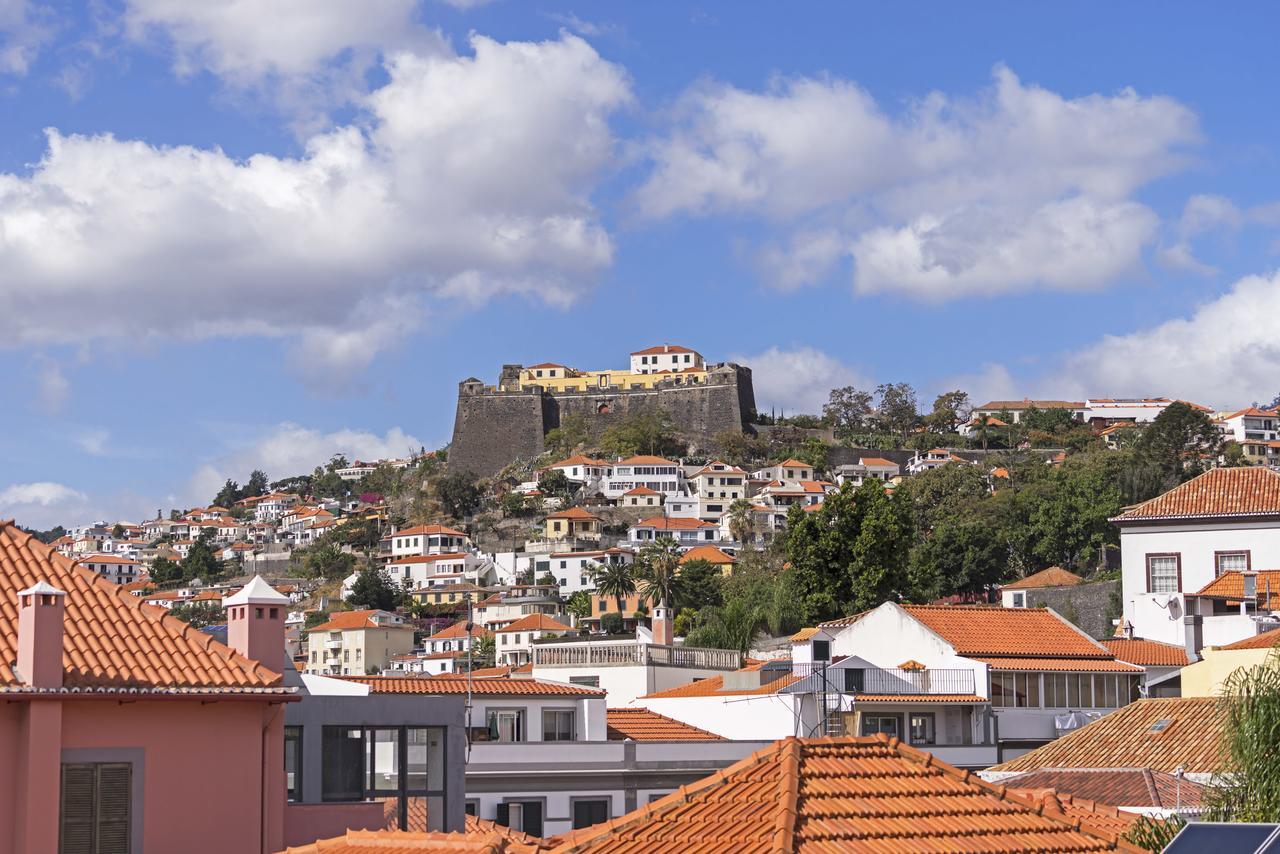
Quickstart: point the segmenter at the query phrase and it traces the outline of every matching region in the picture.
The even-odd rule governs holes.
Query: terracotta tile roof
[[[1188,779],[1178,780],[1173,774],[1148,768],[1107,768],[1103,769],[1045,769],[1028,772],[1000,780],[1000,784],[1021,790],[1036,789],[1048,789],[1056,791],[1061,796],[1066,795],[1116,807],[1157,807],[1172,808],[1179,804],[1184,807],[1198,807],[1202,802],[1206,787]]]
[[[976,695],[950,694],[915,694],[911,695],[897,694],[859,694],[854,696],[857,702],[886,702],[899,703],[906,702],[913,703],[972,704],[978,703],[983,704],[991,702],[986,698]]]
[[[600,521],[600,518],[579,507],[573,507],[550,514],[545,518],[552,519],[589,520]]]
[[[429,536],[436,535],[459,537],[465,538],[467,535],[463,532],[437,524],[431,524],[429,525],[421,525],[398,531],[389,536],[396,537],[423,535]]]
[[[1071,586],[1081,583],[1084,579],[1078,575],[1059,567],[1055,566],[1047,568],[1015,581],[1001,586],[1001,590],[1011,590]]]
[[[426,641],[463,638],[467,636],[466,621],[462,620],[424,639]],[[470,633],[472,637],[476,638],[492,636],[492,632],[477,623],[473,623],[472,629]]]
[[[1027,771],[1048,768],[1108,768],[1143,767],[1170,772],[1185,763],[1187,773],[1214,773],[1220,766],[1220,741],[1226,721],[1226,707],[1219,699],[1208,697],[1140,699],[1105,715],[1098,720],[1007,762],[991,767],[991,771]],[[1162,721],[1169,721],[1157,733],[1151,729]]]
[[[639,355],[672,354],[693,354],[697,351],[678,345],[659,345],[636,351],[634,351],[629,355]]]
[[[396,677],[362,676],[334,677],[371,686],[371,693],[382,694],[465,694],[468,689],[468,681],[464,673],[440,677]],[[489,695],[574,696],[605,697],[606,691],[583,686],[528,679],[492,677],[470,680],[472,693]]]
[[[791,458],[787,459],[770,467],[773,468],[780,467],[791,468],[797,468],[812,469],[813,465]]]
[[[783,739],[727,768],[618,819],[563,835],[558,850],[601,852],[671,851],[728,852],[753,851],[819,852],[849,850],[876,852],[929,851],[1137,851],[1136,847],[1052,807],[1018,797],[917,750],[881,736],[867,739]]]
[[[310,628],[307,632],[354,630],[367,628],[390,629],[403,629],[412,630],[411,626],[400,624],[379,624],[375,622],[374,617],[379,614],[386,614],[390,612],[374,610],[359,610],[357,611],[344,611],[331,613],[328,620],[324,623]]]
[[[579,454],[551,464],[548,468],[557,468],[567,466],[606,466],[607,462],[595,459]]]
[[[622,494],[625,496],[648,496],[659,495],[660,493],[645,486],[638,486]]]
[[[630,466],[641,465],[664,466],[676,466],[676,463],[658,456],[648,455],[636,455],[618,462],[613,465],[626,465]]]
[[[703,544],[690,549],[681,557],[680,564],[696,560],[703,560],[716,565],[736,564],[736,558],[714,546]]]
[[[810,639],[821,630],[817,627],[805,627],[793,634],[789,639],[792,643],[802,643]]]
[[[1111,658],[1110,652],[1050,609],[1025,609],[975,605],[947,606],[917,605],[902,605],[903,610],[954,647],[958,655],[977,656],[1057,658]]]
[[[1213,518],[1256,515],[1280,515],[1280,474],[1265,467],[1213,468],[1212,469],[1156,497],[1134,507],[1114,519],[1118,522],[1184,518]]]
[[[158,608],[148,605],[86,568],[74,566],[71,561],[9,522],[0,522],[0,691],[26,691],[11,669],[17,653],[18,608],[17,593],[42,580],[65,592],[63,669],[65,689],[135,689],[159,691],[201,689],[232,693],[280,689],[281,677]]]
[[[1085,402],[1081,401],[1046,400],[1033,400],[1024,398],[1023,400],[993,400],[981,406],[973,408],[977,410],[1020,410],[1034,407],[1040,409],[1085,409]]]
[[[643,708],[614,708],[607,710],[607,736],[609,740],[660,741],[700,741],[725,740],[720,736]]]
[[[818,628],[826,628],[843,627],[852,625],[862,619],[870,611],[866,611],[840,618],[833,619],[819,624]]]
[[[476,852],[480,854],[523,854],[550,850],[549,843],[496,825],[491,828],[477,825],[474,830],[470,825],[464,833],[422,832],[387,830],[348,830],[344,836],[320,840],[307,845],[287,848],[282,854],[405,854],[422,851],[461,852]]]
[[[1259,649],[1269,648],[1280,644],[1280,629],[1273,629],[1221,647],[1219,648],[1228,650]]]
[[[136,565],[137,561],[117,555],[109,554],[89,554],[76,559],[76,563],[93,563],[131,565]]]
[[[898,464],[886,459],[877,457],[865,457],[859,459],[860,465],[871,467],[890,467],[899,468]]]
[[[714,524],[697,519],[685,518],[675,518],[651,517],[635,523],[632,527],[641,528],[651,527],[657,530],[693,530],[718,527]]]
[[[1232,570],[1223,573],[1199,590],[1195,595],[1204,597],[1238,602],[1244,599],[1244,576],[1240,571]],[[1280,605],[1280,570],[1262,570],[1255,573],[1256,593],[1259,608],[1269,610]]]
[[[498,633],[532,631],[553,631],[568,632],[574,629],[570,626],[566,625],[542,613],[536,613],[527,615],[509,624],[498,630]]]
[[[1143,666],[1185,666],[1190,663],[1187,658],[1185,647],[1144,639],[1109,638],[1099,641],[1110,650],[1117,660]]]
[[[1224,416],[1224,420],[1244,416],[1262,417],[1273,418],[1277,416],[1277,412],[1260,409],[1256,407],[1249,407]]]
[[[1013,670],[1025,670],[1071,672],[1118,672],[1139,673],[1143,672],[1143,667],[1107,658],[1096,658],[1010,657],[992,657],[970,656],[973,660],[985,663],[994,670],[1006,671]]]
[[[1127,832],[1139,816],[1134,813],[1123,812],[1114,806],[1047,789],[1033,789],[1019,788],[1010,790],[1015,794],[1027,798],[1040,805],[1047,811],[1064,813],[1069,819],[1076,819],[1090,826],[1092,830],[1102,831],[1119,836]]]
[[[719,675],[705,678],[669,689],[645,695],[644,699],[657,698],[705,697],[730,696],[747,696],[773,694],[804,678],[788,672],[775,679],[756,688],[738,689],[723,689],[723,676]],[[743,670],[757,670],[761,667],[755,666]]]

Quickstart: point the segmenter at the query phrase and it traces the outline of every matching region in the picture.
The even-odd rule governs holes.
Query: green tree
[[[329,613],[321,610],[315,610],[305,613],[303,630],[305,631],[327,622],[329,618]]]
[[[158,585],[170,584],[182,581],[182,569],[179,564],[167,558],[159,557],[153,561],[149,574],[152,582]]]
[[[169,610],[169,614],[196,628],[201,628],[225,622],[225,612],[220,605],[211,602],[178,603]]]
[[[445,512],[453,518],[462,519],[474,513],[481,505],[482,497],[474,476],[466,472],[449,473],[438,480],[436,487],[436,493]]]
[[[240,490],[240,498],[251,497],[257,497],[266,494],[268,490],[268,478],[265,472],[261,470],[255,469],[251,473],[249,478],[242,490]]]
[[[1280,763],[1276,763],[1277,747],[1280,743],[1280,653],[1272,652],[1263,664],[1237,669],[1224,681],[1221,694],[1227,710],[1221,751],[1224,761],[1218,784],[1208,789],[1205,820],[1214,821],[1280,823]]]
[[[306,550],[302,562],[304,571],[308,577],[330,580],[342,579],[350,574],[356,563],[356,556],[344,551],[335,542],[321,542]]]
[[[746,653],[766,623],[764,608],[743,598],[733,598],[722,606],[709,608],[700,615],[700,625],[685,637],[687,646],[736,650],[741,653]]]
[[[589,421],[583,413],[573,412],[562,417],[559,426],[548,431],[544,439],[545,447],[558,459],[562,459],[570,455],[578,448],[590,439],[591,434]]]
[[[213,499],[213,505],[229,508],[232,507],[241,496],[238,483],[228,477],[223,486]]]
[[[601,615],[600,624],[602,632],[607,635],[616,635],[622,633],[624,626],[624,619],[622,614],[618,612],[608,612]]]
[[[314,470],[311,480],[311,494],[318,497],[339,499],[347,497],[350,493],[350,484],[344,480],[331,468],[318,467]]]
[[[384,570],[375,566],[367,566],[359,571],[358,575],[352,586],[352,590],[346,601],[353,609],[374,609],[390,611],[395,609],[403,599],[403,593],[393,585]]]
[[[738,430],[727,430],[714,435],[712,442],[712,448],[716,457],[732,465],[750,467],[755,463],[764,459],[768,452],[767,443],[758,436]]]
[[[914,389],[909,383],[886,383],[878,385],[876,391],[879,398],[877,410],[877,418],[884,430],[897,434],[904,443],[908,433],[917,425],[919,418],[917,397]]]
[[[1008,548],[998,531],[988,521],[976,517],[947,519],[942,522],[911,549],[908,574],[911,599],[925,603],[939,597],[956,594],[981,594],[992,586],[1003,582],[1008,571]]]
[[[221,572],[221,566],[208,542],[207,538],[201,535],[190,548],[187,555],[181,562],[180,567],[183,580],[188,581],[198,578],[206,582],[217,578]]]
[[[568,599],[565,606],[566,612],[574,616],[580,621],[590,616],[592,610],[590,593],[585,590],[577,590]]]
[[[554,496],[566,499],[572,495],[576,488],[561,469],[549,469],[542,474],[538,481],[540,491],[547,495]]]
[[[638,579],[638,588],[643,600],[658,606],[669,608],[677,601],[678,575],[682,553],[678,544],[671,537],[661,537],[644,545],[641,549],[637,559],[636,575]]]
[[[1216,457],[1222,442],[1221,433],[1206,413],[1180,401],[1175,401],[1163,410],[1144,431],[1137,444],[1138,452],[1161,470],[1172,485],[1202,472],[1206,461]]]
[[[682,610],[689,609],[696,610],[708,607],[719,606],[723,601],[721,586],[721,572],[716,566],[703,559],[695,559],[683,562],[680,566],[673,607]]]
[[[823,415],[838,439],[847,439],[858,433],[865,431],[868,419],[872,411],[873,394],[860,390],[852,385],[830,390],[828,401],[823,407]]]
[[[477,668],[494,666],[496,655],[496,644],[493,635],[489,634],[473,637],[471,651],[472,663]]]
[[[621,457],[643,454],[663,456],[678,456],[684,453],[684,444],[680,441],[670,413],[662,408],[642,410],[628,414],[623,421],[606,429],[600,440],[600,446],[606,453]]]
[[[125,536],[125,529],[121,523],[116,523],[113,527],[111,533],[112,538],[116,540],[122,540]]]
[[[733,500],[728,509],[728,525],[730,536],[736,543],[745,546],[754,542],[754,520],[752,508],[750,501],[744,498]]]
[[[955,390],[939,394],[933,404],[932,410],[924,419],[925,426],[937,433],[944,434],[955,433],[960,425],[968,421],[971,409],[968,393],[959,390]]]
[[[1242,467],[1250,464],[1245,460],[1242,446],[1238,443],[1233,441],[1228,441],[1223,444],[1222,451],[1222,467]]]
[[[597,591],[601,595],[614,597],[620,614],[625,611],[625,599],[635,593],[637,589],[637,581],[635,571],[631,565],[618,562],[600,565],[591,575]]]
[[[351,518],[341,524],[336,526],[331,536],[334,542],[341,545],[345,545],[363,552],[367,555],[378,546],[381,539],[381,531],[380,524],[376,519],[368,518]]]

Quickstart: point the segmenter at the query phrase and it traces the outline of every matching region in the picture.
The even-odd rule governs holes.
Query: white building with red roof
[[[693,368],[698,369],[704,367],[704,360],[701,354],[694,350],[678,345],[665,344],[631,352],[630,357],[630,369],[632,374],[647,374],[665,372],[675,373]]]

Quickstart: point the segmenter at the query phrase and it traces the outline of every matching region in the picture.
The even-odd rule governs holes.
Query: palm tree
[[[631,565],[619,562],[604,564],[593,570],[592,575],[597,592],[603,595],[615,597],[620,615],[625,611],[625,599],[636,592],[637,587],[635,574]]]
[[[746,499],[736,499],[730,505],[728,511],[729,520],[728,525],[731,538],[741,545],[746,546],[754,535],[751,503]]]
[[[731,600],[721,607],[708,608],[702,625],[686,637],[686,643],[696,646],[735,650],[743,654],[749,651],[757,633],[768,622],[763,608],[744,599],[737,598]]]
[[[643,598],[657,606],[667,608],[676,598],[677,576],[682,555],[679,545],[670,537],[661,537],[643,546],[638,559],[640,570],[640,581],[639,588]]]

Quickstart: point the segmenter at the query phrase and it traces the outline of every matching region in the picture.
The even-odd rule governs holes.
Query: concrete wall
[[[1096,639],[1111,637],[1115,632],[1109,618],[1113,594],[1119,594],[1121,589],[1120,581],[1106,581],[1081,584],[1069,587],[1030,589],[1025,591],[1027,607],[1049,607],[1070,621],[1087,634]],[[1113,616],[1120,616],[1118,612]]]
[[[806,698],[799,694],[743,695],[701,697],[639,698],[629,705],[647,708],[655,712],[730,739],[774,740],[796,735],[806,736],[801,704]]]
[[[1222,694],[1222,684],[1232,673],[1241,668],[1250,668],[1265,663],[1274,650],[1270,648],[1256,649],[1226,650],[1207,647],[1201,651],[1202,660],[1181,669],[1181,696],[1187,697],[1200,696],[1216,696]]]

